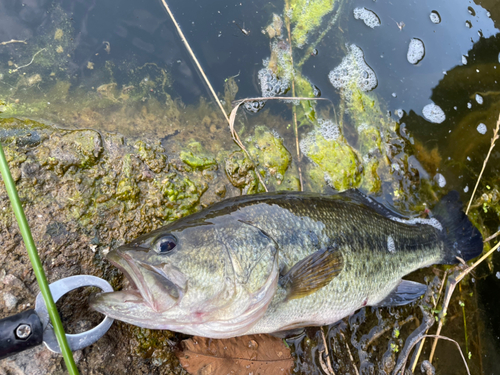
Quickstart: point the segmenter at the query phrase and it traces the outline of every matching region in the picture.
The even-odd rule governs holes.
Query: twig
[[[417,363],[422,350],[425,343],[425,337],[423,337],[420,343],[414,360],[412,365],[411,366],[411,370],[413,374],[415,371],[416,365]],[[437,300],[434,300],[434,304],[433,305],[434,309],[436,308],[439,301],[441,297],[443,289],[444,286],[447,278],[448,272],[448,270],[446,270],[444,275],[443,276],[438,294],[438,296]],[[428,329],[427,328],[426,333],[427,334],[428,333]]]
[[[318,352],[319,356],[320,365],[322,369],[326,374],[331,375],[335,375],[335,374],[332,368],[327,367],[327,366],[324,361],[323,357],[323,353],[325,353],[325,350],[321,350]],[[329,362],[329,358],[327,355],[328,360]]]
[[[500,231],[499,231],[494,234],[490,236],[483,241],[484,243],[488,242],[493,239],[497,237],[499,234],[500,236]]]
[[[450,278],[450,287],[446,293],[442,311],[440,315],[439,324],[435,335],[439,336],[442,328],[444,318],[446,314],[447,308],[451,299],[452,294],[457,284],[468,274],[488,257],[495,251],[500,247],[500,242],[489,251],[485,254],[476,262],[470,267],[461,272],[456,279]],[[432,362],[437,344],[438,338],[437,336],[433,343],[429,359],[429,362],[432,363]]]
[[[463,360],[465,366],[467,371],[468,375],[470,375],[470,371],[467,364],[466,360],[461,349],[459,345],[456,341],[445,336],[437,335],[428,335],[426,334],[421,337],[414,343],[413,344],[408,352],[409,353],[414,346],[421,340],[427,337],[433,337],[437,339],[440,338],[454,343],[457,347]],[[407,358],[406,358],[404,362],[402,367],[401,374],[404,374]]]
[[[183,33],[179,25],[175,19],[173,14],[167,4],[166,0],[161,0],[179,34],[183,43],[194,61],[204,80],[223,114],[229,124],[229,119],[220,101],[202,68]]]
[[[465,213],[468,214],[469,210],[475,194],[485,168],[489,158],[492,151],[495,146],[495,142],[499,137],[498,133],[500,129],[500,114],[496,124],[496,128],[494,130],[493,138],[491,139],[491,143],[490,148],[486,157],[483,163],[483,165],[479,176],[474,189],[472,195],[468,204],[467,209]]]
[[[26,67],[32,64],[34,60],[34,59],[38,54],[46,49],[47,48],[42,48],[42,49],[36,52],[33,56],[31,60],[28,64],[22,66],[16,67],[16,69],[8,71],[11,73],[14,73],[20,70],[21,69]]]
[[[340,334],[343,338],[347,350],[356,375],[359,375],[359,372],[356,366],[355,367],[354,359],[351,353],[349,346],[345,337],[343,333],[341,332],[339,332]]]
[[[14,43],[20,43],[27,44],[27,42],[23,40],[17,40],[11,39],[10,41],[2,42],[0,42],[0,46],[9,44]]]
[[[330,373],[330,374],[335,375],[335,373],[332,367],[330,358],[329,353],[328,347],[323,329],[323,327],[320,327],[321,334],[323,343],[325,348],[325,352],[327,360],[327,367]],[[320,353],[320,357],[321,359],[321,355]]]
[[[301,155],[299,145],[298,134],[297,115],[295,105],[292,108],[293,113],[294,129],[296,146],[297,160],[297,165],[299,173],[300,189],[303,192],[303,182],[301,168],[300,164],[301,160]],[[290,19],[288,15],[290,7],[289,0],[285,0],[285,22],[288,35],[290,55],[290,59],[292,67],[294,66],[293,59],[292,41],[291,36],[290,23]],[[294,72],[292,82],[292,96],[296,96],[295,89],[295,70]]]

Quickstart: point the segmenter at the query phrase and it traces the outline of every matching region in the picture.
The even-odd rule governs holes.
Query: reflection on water
[[[331,103],[300,102],[293,110],[289,103],[263,102],[247,104],[248,111],[239,115],[236,128],[252,156],[260,163],[260,172],[232,142],[223,117],[210,103],[211,97],[160,2],[152,1],[25,1],[4,0],[0,2],[0,111],[3,117],[24,116],[49,121],[66,128],[90,128],[161,141],[169,156],[178,155],[188,143],[197,142],[221,164],[236,191],[259,192],[258,172],[271,189],[299,189],[301,172],[304,189],[318,191],[354,186],[377,195],[381,201],[407,212],[419,213],[447,190],[460,190],[463,200],[468,201],[486,153],[500,110],[500,38],[497,27],[500,20],[499,1],[487,0],[479,4],[464,0],[414,1],[364,0],[332,2],[334,8],[317,10],[325,17],[314,25],[299,18],[299,6],[285,9],[284,1],[262,1],[242,2],[189,0],[170,4],[190,44],[228,112],[232,99],[289,94],[330,99]],[[497,259],[479,269],[471,288],[465,284],[451,302],[465,301],[478,309],[467,313],[468,340],[464,338],[462,309],[452,309],[444,332],[470,351],[469,365],[478,373],[494,373],[500,342],[496,328],[500,317],[491,296],[500,289],[495,276],[499,266]],[[394,345],[403,345],[396,338],[380,337],[387,347],[363,345],[354,338],[362,329],[392,329],[410,316],[416,320],[404,323],[416,328],[422,313],[417,309],[392,311],[387,318],[365,309],[350,320],[327,329],[334,348],[352,344],[355,360],[363,363],[366,373],[386,371],[395,357]],[[500,209],[499,152],[493,152],[470,215],[486,236],[498,230]],[[308,342],[304,337],[294,343],[299,371],[317,374],[321,366],[314,362],[319,340],[315,331]],[[440,342],[437,353],[439,373],[456,373],[458,353]],[[287,11],[293,20],[291,43],[284,22]],[[296,156],[298,140],[305,157]],[[336,365],[348,365],[340,354]],[[294,118],[298,123],[298,135],[293,134]],[[274,152],[280,163],[265,157]],[[427,357],[429,348],[424,348],[423,356]],[[310,32],[299,33],[309,26]]]

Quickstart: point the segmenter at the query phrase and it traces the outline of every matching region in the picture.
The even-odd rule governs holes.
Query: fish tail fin
[[[463,207],[457,191],[452,191],[445,195],[440,201],[433,210],[435,217],[442,225],[442,240],[444,243],[444,252],[441,264],[454,264],[459,263],[458,257],[466,261],[474,258],[481,254],[483,250],[483,243],[482,236],[478,229],[472,224],[462,209]]]

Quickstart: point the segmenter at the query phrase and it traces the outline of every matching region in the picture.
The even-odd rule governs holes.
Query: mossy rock
[[[255,129],[254,136],[249,139],[248,146],[248,152],[259,167],[264,168],[266,177],[269,176],[275,177],[279,185],[283,180],[291,161],[291,155],[288,150],[284,147],[282,138],[275,133],[271,131],[265,126],[257,126]]]
[[[253,194],[264,191],[259,182],[258,178],[254,169],[254,165],[251,160],[248,159],[242,151],[237,151],[232,153],[231,153],[225,162],[225,168],[226,176],[234,187],[239,188],[242,194]]]
[[[217,165],[216,160],[210,155],[206,151],[200,143],[195,141],[193,141],[188,144],[187,150],[181,151],[179,156],[182,161],[189,166],[194,169],[203,170]]]
[[[354,187],[358,187],[361,181],[361,165],[355,152],[341,135],[334,139],[325,139],[319,130],[311,131],[301,144],[303,153],[316,165],[319,170],[318,172],[322,172],[325,180],[335,189],[341,191]]]

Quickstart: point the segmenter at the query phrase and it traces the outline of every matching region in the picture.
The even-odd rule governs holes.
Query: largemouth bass
[[[479,255],[483,249],[482,236],[463,213],[457,192],[451,192],[437,204],[430,219],[415,218],[408,219],[393,212],[356,190],[350,190],[343,193],[328,195],[301,193],[277,193],[231,198],[156,230],[110,252],[106,258],[123,271],[131,283],[133,289],[99,294],[92,298],[91,305],[95,310],[114,318],[145,328],[164,329],[213,338],[225,338],[248,334],[277,332],[315,325],[332,324],[364,306],[381,306],[402,305],[416,300],[427,290],[425,285],[401,279],[409,272],[435,264],[455,264],[459,258],[466,261]]]

